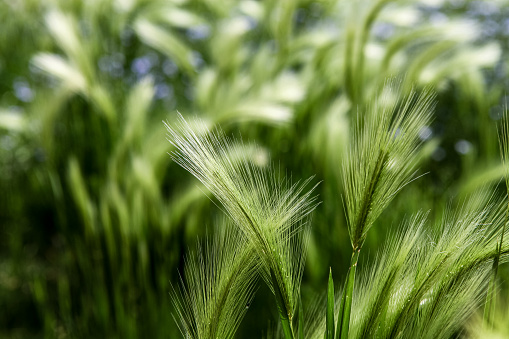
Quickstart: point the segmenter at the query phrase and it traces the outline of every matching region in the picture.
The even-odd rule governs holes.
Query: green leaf
[[[340,320],[338,317],[338,325],[341,321],[340,336],[341,339],[347,339],[348,337],[350,321],[352,303],[353,293],[354,292],[355,274],[360,250],[355,250],[352,255],[350,268],[348,273],[347,278],[345,285],[344,297],[342,301],[342,317]]]
[[[327,298],[327,302],[326,325],[326,338],[329,339],[334,339],[334,286],[331,269],[330,269],[328,283]]]

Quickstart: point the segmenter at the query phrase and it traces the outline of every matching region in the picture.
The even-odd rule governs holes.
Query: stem
[[[271,268],[271,275],[274,293],[279,313],[285,339],[294,339],[293,331],[289,317],[289,313],[284,302],[283,297],[279,289],[279,285],[274,273]]]
[[[326,322],[326,338],[329,339],[334,339],[334,333],[335,335],[334,328],[334,287],[331,269],[330,270],[329,274],[328,287],[327,299]]]
[[[340,313],[338,319],[338,328],[336,334],[336,338],[347,339],[349,330],[351,311],[352,300],[354,287],[355,277],[355,273],[357,265],[360,249],[358,249],[353,251],[350,266],[345,283],[340,309]]]

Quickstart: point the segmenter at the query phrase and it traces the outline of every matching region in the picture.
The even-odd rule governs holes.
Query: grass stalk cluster
[[[168,316],[173,312],[185,337],[259,337],[270,313],[258,305],[271,305],[279,327],[269,331],[270,336],[300,338],[356,336],[373,330],[359,328],[359,298],[368,273],[384,263],[370,260],[373,250],[407,233],[389,230],[392,225],[415,229],[421,221],[407,216],[432,209],[418,236],[433,238],[434,245],[414,239],[415,243],[432,248],[444,236],[441,226],[442,205],[457,193],[462,199],[482,185],[494,185],[508,175],[503,146],[503,165],[498,161],[496,125],[505,101],[504,77],[485,77],[504,70],[507,31],[503,29],[509,6],[499,1],[480,6],[478,1],[467,1],[458,8],[446,2],[367,0],[356,1],[136,0],[72,1],[64,0],[0,1],[0,79],[0,305],[0,337],[157,338],[178,337],[179,328]],[[488,260],[485,330],[499,327],[506,270],[500,268],[507,244],[506,231],[486,218],[498,241],[484,244],[500,254]],[[392,280],[409,289],[413,282],[400,278],[412,273],[402,258],[389,276],[386,283],[369,287],[396,295]],[[428,86],[438,93],[436,118],[432,124],[414,109]],[[366,322],[389,326],[396,302],[394,298],[379,298],[373,309],[383,310]],[[164,141],[165,127],[160,121],[179,108],[188,122],[169,120],[180,149]],[[204,225],[218,226],[185,260],[182,253],[206,233]],[[273,293],[259,293],[247,314],[245,308],[259,282],[265,282]],[[181,155],[181,163],[204,183],[198,183],[167,156],[173,151]],[[287,172],[299,179],[315,175],[320,184],[309,196],[310,182],[283,178]],[[401,77],[400,88],[385,86],[387,76]],[[231,133],[240,133],[249,144],[223,138]],[[414,184],[416,163],[428,174]],[[309,221],[315,194],[323,201]],[[427,294],[412,301],[412,306],[435,294],[425,287]],[[327,282],[327,292],[313,300],[314,293]],[[476,200],[488,210],[499,203],[494,195],[491,204]],[[224,211],[231,222],[212,222]],[[465,293],[464,305],[479,304]],[[488,31],[472,22],[489,24]],[[507,140],[507,129],[500,134],[501,141]],[[346,279],[335,285],[332,277]]]
[[[417,162],[417,151],[420,144],[418,136],[419,131],[430,123],[433,95],[426,91],[419,95],[411,92],[407,98],[401,102],[396,99],[398,90],[394,83],[387,83],[381,90],[380,94],[362,115],[357,112],[356,123],[352,137],[351,148],[346,154],[343,164],[342,180],[345,191],[344,200],[348,229],[353,250],[351,261],[344,287],[338,322],[338,337],[342,339],[348,338],[356,268],[360,252],[368,232],[377,218],[384,210],[399,191],[412,180],[414,169]]]
[[[223,136],[220,131],[211,131],[199,122],[188,122],[181,116],[175,125],[166,124],[169,140],[175,148],[171,158],[201,181],[212,194],[233,224],[224,226],[216,243],[203,254],[198,254],[198,265],[188,261],[181,296],[174,295],[180,327],[183,334],[193,338],[232,337],[245,312],[241,307],[251,299],[255,278],[260,275],[273,293],[280,320],[280,332],[286,339],[295,338],[448,338],[461,331],[466,321],[482,303],[488,290],[486,305],[487,322],[492,315],[491,295],[498,265],[509,260],[509,246],[507,242],[507,202],[488,190],[481,191],[459,203],[457,207],[449,207],[440,220],[430,222],[427,213],[421,211],[406,219],[377,256],[370,269],[361,271],[360,279],[356,279],[360,254],[369,229],[375,225],[378,217],[402,189],[416,177],[415,170],[421,146],[419,131],[430,123],[434,97],[429,90],[400,97],[398,85],[393,81],[388,81],[365,111],[357,113],[350,149],[343,163],[344,204],[353,253],[343,288],[336,294],[331,270],[327,286],[325,313],[311,320],[304,310],[318,308],[314,306],[305,307],[300,300],[300,285],[304,264],[303,250],[308,229],[309,215],[316,205],[313,189],[306,189],[310,180],[295,184],[278,178],[273,170],[259,169],[243,154],[235,154],[234,142]],[[224,313],[223,306],[238,314]],[[500,141],[504,160],[505,141]]]
[[[276,173],[257,168],[243,153],[236,154],[234,158],[239,159],[237,163],[231,162],[231,155],[235,150],[231,141],[207,130],[205,126],[199,123],[194,127],[181,117],[177,128],[167,125],[170,140],[176,149],[172,154],[173,159],[201,181],[221,204],[225,212],[244,235],[249,243],[254,249],[261,263],[259,272],[274,295],[279,312],[283,330],[287,338],[294,338],[293,320],[300,293],[300,285],[304,264],[304,250],[307,227],[308,215],[316,205],[316,198],[311,196],[313,188],[305,191],[310,179],[298,184],[276,179]]]

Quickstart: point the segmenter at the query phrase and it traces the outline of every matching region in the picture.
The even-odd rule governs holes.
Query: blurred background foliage
[[[428,173],[403,190],[365,241],[371,256],[404,216],[428,208],[436,218],[453,197],[460,197],[484,185],[497,185],[503,175],[498,150],[496,121],[500,119],[508,100],[509,5],[507,1],[430,0],[414,1],[362,0],[284,0],[278,1],[216,0],[0,0],[0,322],[0,338],[178,337],[168,291],[178,281],[185,255],[216,221],[220,212],[196,180],[170,161],[171,144],[166,141],[163,120],[173,123],[177,110],[187,117],[195,116],[246,141],[245,150],[261,168],[273,160],[282,175],[291,176],[294,181],[314,175],[321,203],[314,215],[303,285],[303,298],[309,300],[325,289],[329,265],[342,282],[351,252],[344,216],[339,175],[354,110],[362,110],[387,77],[399,77],[404,91],[432,87],[438,94],[434,122],[419,133],[425,143],[419,173]],[[276,319],[276,310],[267,288],[261,286],[237,337],[260,337]],[[507,269],[502,267],[501,290],[506,291]]]

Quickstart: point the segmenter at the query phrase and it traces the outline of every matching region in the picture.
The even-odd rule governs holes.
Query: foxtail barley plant
[[[176,320],[182,333],[187,338],[233,338],[254,294],[258,263],[254,249],[239,230],[231,225],[224,223],[216,231],[211,241],[202,246],[198,246],[196,254],[187,259],[184,274],[185,278],[179,290],[174,289],[172,293],[178,316]]]
[[[304,247],[307,228],[308,215],[316,205],[315,198],[311,196],[312,190],[305,190],[310,180],[299,183],[292,183],[286,180],[279,180],[274,172],[261,170],[241,154],[235,155],[241,160],[235,165],[228,156],[234,149],[231,141],[213,133],[209,133],[204,126],[199,124],[197,129],[193,129],[191,125],[181,117],[178,127],[167,126],[169,137],[176,150],[172,155],[173,159],[196,177],[208,188],[221,204],[226,213],[243,233],[249,243],[254,248],[261,263],[259,273],[274,294],[280,317],[282,327],[286,337],[294,337],[293,321],[299,297],[300,285],[304,264]]]
[[[499,264],[508,260],[509,246],[504,240],[507,200],[501,200],[488,190],[474,194],[454,208],[448,207],[441,220],[430,222],[427,212],[420,211],[405,220],[370,266],[362,271],[360,280],[355,280],[360,252],[368,232],[399,191],[418,177],[415,169],[421,144],[418,135],[420,129],[430,123],[434,102],[433,94],[429,91],[401,96],[397,83],[392,79],[382,87],[377,97],[362,111],[357,112],[349,149],[343,162],[344,205],[353,253],[350,266],[340,293],[335,294],[333,278],[330,271],[325,310],[316,320],[301,315],[296,320],[297,307],[307,308],[300,303],[300,284],[304,263],[303,251],[310,213],[316,205],[316,199],[306,187],[310,180],[295,184],[277,178],[273,171],[261,170],[241,154],[236,155],[238,162],[232,162],[233,142],[218,131],[210,131],[198,122],[190,123],[181,116],[175,125],[166,124],[169,141],[176,147],[171,158],[201,181],[217,200],[233,225],[219,225],[225,229],[233,226],[242,238],[233,244],[226,234],[235,231],[220,230],[219,242],[208,252],[217,254],[199,254],[199,264],[188,261],[185,272],[183,297],[173,296],[177,306],[177,320],[184,336],[196,338],[218,338],[221,328],[229,328],[228,337],[232,336],[243,314],[242,305],[251,297],[252,285],[258,273],[273,293],[280,317],[280,328],[285,338],[449,338],[460,332],[465,324],[486,297],[488,282]],[[222,316],[222,307],[229,299],[234,304],[228,310],[238,309],[236,317]],[[232,263],[225,274],[222,260],[230,256]],[[252,255],[259,257],[259,265],[254,265]],[[501,141],[504,159],[506,141]],[[242,266],[245,271],[231,274]],[[235,247],[240,242],[242,249]],[[232,286],[229,290],[221,286]]]
[[[502,164],[497,151],[496,123],[504,109],[507,63],[505,22],[509,7],[504,1],[284,0],[280,1],[218,0],[114,0],[94,1],[50,0],[0,1],[0,291],[0,337],[173,338],[180,333],[191,338],[259,337],[270,320],[276,324],[265,331],[267,338],[362,338],[487,336],[503,328],[506,270],[499,266],[507,260],[507,223],[500,179],[507,179],[507,118],[502,119],[500,138]],[[159,122],[177,108],[186,114],[164,125]],[[239,132],[248,143],[226,135]],[[163,141],[166,127],[170,143]]]

